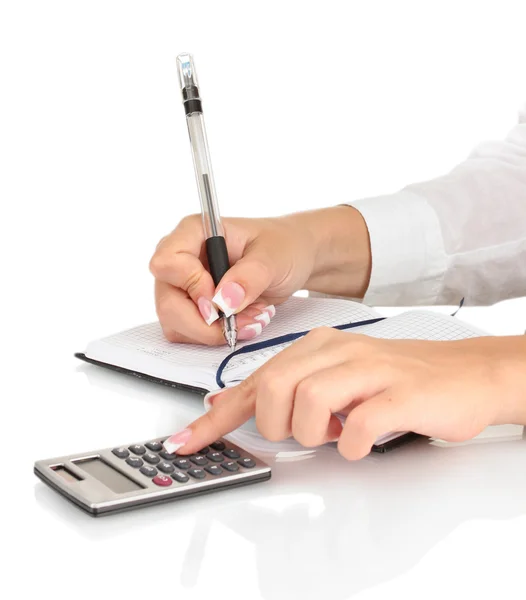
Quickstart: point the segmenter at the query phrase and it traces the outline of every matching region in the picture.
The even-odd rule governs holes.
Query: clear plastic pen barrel
[[[202,211],[204,229],[206,238],[217,236],[224,236],[217,200],[211,163],[205,129],[201,101],[199,94],[198,84],[192,57],[188,55],[181,55],[177,57],[178,71],[185,107],[187,124],[192,151],[193,161]]]
[[[202,111],[202,106],[194,63],[191,54],[182,54],[177,57],[178,74],[182,93],[198,189],[201,204],[206,250],[211,275],[216,286],[230,267],[228,254],[219,212]],[[235,349],[237,338],[237,330],[236,319],[234,315],[226,316],[220,312],[223,322],[223,333],[230,348]]]

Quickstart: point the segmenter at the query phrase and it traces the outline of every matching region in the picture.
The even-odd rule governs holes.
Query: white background
[[[91,374],[71,357],[90,340],[155,318],[149,260],[159,238],[171,230],[181,217],[199,208],[182,105],[175,70],[176,53],[192,51],[197,64],[222,215],[249,216],[277,215],[395,191],[410,183],[440,175],[462,160],[478,141],[502,137],[516,122],[518,108],[525,99],[524,58],[526,54],[524,1],[474,2],[371,1],[367,2],[207,2],[65,1],[27,2],[19,0],[0,4],[0,237],[2,269],[2,437],[5,451],[18,454],[0,485],[11,492],[2,502],[2,546],[9,551],[8,572],[0,587],[45,597],[56,583],[56,598],[131,597],[156,591],[146,579],[126,580],[127,561],[143,546],[153,547],[169,561],[155,560],[152,571],[169,597],[200,597],[206,589],[206,573],[192,586],[182,576],[178,542],[195,517],[190,506],[173,534],[149,523],[156,513],[98,527],[93,536],[72,508],[62,509],[35,482],[30,469],[35,459],[169,433],[195,410],[190,399],[181,399],[189,414],[176,414],[170,394]],[[492,521],[472,532],[444,534],[444,541],[397,572],[354,587],[343,583],[330,591],[336,597],[376,598],[421,592],[431,599],[452,591],[438,573],[453,572],[460,589],[481,595],[520,591],[521,573],[512,548],[521,549],[526,523],[523,512],[498,528]],[[294,597],[294,582],[272,586],[255,565],[254,552],[226,532],[217,543],[242,554],[237,565],[208,570],[218,579],[208,582],[217,597],[225,597],[227,573],[235,573],[237,583],[230,597],[281,598],[280,588]],[[483,309],[466,309],[463,317],[495,333],[522,333],[526,327],[526,300],[518,300]],[[74,571],[78,558],[98,559],[98,582]],[[459,566],[469,552],[486,544],[467,571]],[[509,559],[501,561],[501,547],[510,548]],[[206,501],[200,501],[200,514],[206,515]]]

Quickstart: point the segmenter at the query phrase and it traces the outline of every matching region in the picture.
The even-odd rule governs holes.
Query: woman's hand
[[[165,335],[170,341],[200,343],[212,345],[225,343],[219,322],[217,308],[227,314],[237,314],[238,338],[243,341],[257,336],[275,313],[274,305],[281,303],[298,290],[305,289],[362,297],[368,284],[370,257],[367,229],[361,215],[353,208],[344,206],[303,213],[272,219],[222,219],[231,267],[216,288],[206,266],[203,229],[200,215],[184,218],[172,233],[160,241],[149,267],[156,279],[155,292],[157,313]]]
[[[309,448],[338,438],[338,449],[347,459],[358,459],[368,454],[377,437],[389,432],[410,431],[450,441],[460,441],[472,438],[490,424],[509,423],[526,424],[526,337],[480,338],[449,342],[401,340],[383,340],[322,327],[313,331],[280,353],[243,382],[214,396],[211,410],[183,431],[170,438],[165,444],[169,450],[186,454],[194,452],[236,428],[255,415],[258,429],[267,440],[278,441],[291,436]],[[348,414],[343,428],[334,413]]]

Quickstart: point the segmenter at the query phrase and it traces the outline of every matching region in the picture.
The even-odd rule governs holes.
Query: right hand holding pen
[[[175,342],[201,343],[209,345],[224,344],[217,308],[227,315],[237,314],[238,340],[249,340],[259,334],[275,313],[274,305],[281,303],[303,286],[308,279],[314,263],[313,248],[307,232],[297,231],[284,219],[222,219],[231,267],[216,288],[205,265],[204,238],[201,215],[193,215],[182,220],[171,234],[161,240],[150,263],[150,269],[155,277],[155,292],[157,313],[164,333],[168,340]]]
[[[231,267],[216,287],[207,268],[201,215],[194,215],[184,218],[171,233],[160,241],[150,263],[150,269],[155,278],[155,295],[157,312],[165,337],[172,342],[218,345],[225,343],[218,315],[218,309],[227,315],[236,314],[239,340],[249,340],[259,335],[275,313],[274,306],[286,301],[296,290],[307,289],[343,295],[359,294],[368,273],[369,249],[367,231],[359,213],[350,207],[336,207],[277,218],[246,219],[222,218]],[[364,263],[355,273],[345,271],[351,263],[355,266]]]

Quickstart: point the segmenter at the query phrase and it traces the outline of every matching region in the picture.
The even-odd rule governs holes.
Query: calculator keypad
[[[236,459],[240,458],[240,455],[236,450],[232,449],[227,449],[223,451],[223,455],[228,458],[231,459]]]
[[[222,452],[226,447],[224,443],[225,442],[219,441],[215,442],[210,444],[210,445],[214,450]]]
[[[237,450],[230,448],[222,441],[217,441],[189,456],[180,456],[176,454],[165,452],[162,442],[152,441],[144,444],[134,444],[127,447],[115,447],[111,452],[117,457],[124,460],[127,464],[136,469],[155,484],[161,487],[168,487],[174,482],[182,484],[189,482],[191,478],[195,480],[204,480],[208,474],[214,477],[224,474],[239,472],[241,466],[244,470],[256,467],[256,463],[251,457],[242,457]]]
[[[170,476],[174,479],[174,480],[180,483],[185,483],[189,481],[189,477],[185,472],[177,471]]]
[[[206,456],[210,461],[220,463],[224,460],[224,457],[221,452],[209,452]]]
[[[198,468],[193,468],[188,470],[188,474],[194,478],[197,479],[203,479],[206,475],[204,469]]]
[[[148,477],[153,477],[158,474],[158,470],[153,467],[145,465],[146,466],[144,466],[140,468],[140,472]]]
[[[239,466],[236,462],[232,461],[225,461],[227,462],[223,462],[221,466],[226,470],[228,471],[235,472],[239,470]]]
[[[205,467],[205,470],[212,475],[216,476],[221,474],[222,470],[220,466],[213,464],[215,465],[210,465]]]
[[[179,457],[175,454],[166,452],[167,451],[160,451],[159,454],[160,457],[167,461],[172,461],[178,458]]]
[[[129,454],[129,451],[125,448],[114,448],[112,451],[113,454],[119,458],[123,459],[128,458]]]
[[[142,456],[143,460],[148,463],[152,465],[157,465],[160,461],[160,459],[158,455],[152,452],[148,452]]]
[[[157,465],[158,469],[164,473],[172,473],[175,469],[174,465],[170,462],[166,461],[162,461]]]
[[[153,441],[145,444],[146,448],[147,448],[153,452],[160,452],[163,448],[162,443],[158,441]]]
[[[162,487],[166,487],[171,485],[173,480],[169,477],[165,475],[158,475],[154,477],[152,481],[157,485]]]

